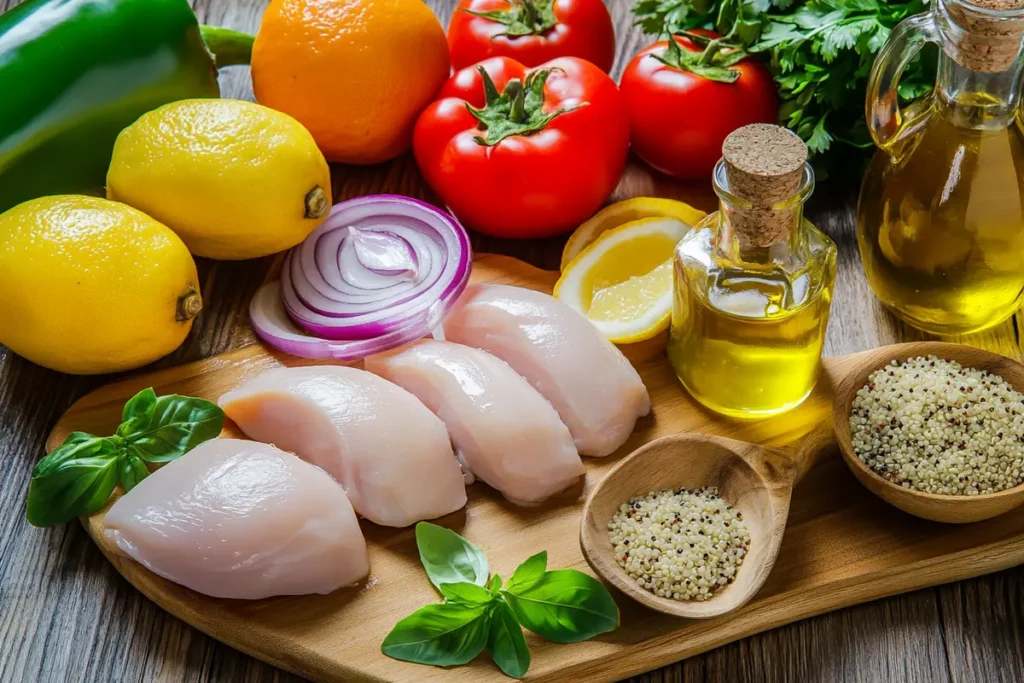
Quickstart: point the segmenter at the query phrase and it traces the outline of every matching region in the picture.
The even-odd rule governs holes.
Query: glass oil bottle
[[[738,129],[727,138],[713,176],[714,188],[720,199],[719,210],[695,225],[677,246],[674,255],[674,297],[667,355],[680,381],[695,399],[717,412],[736,417],[761,417],[781,413],[799,405],[810,393],[817,381],[836,272],[836,245],[803,217],[803,205],[813,190],[814,180],[805,145],[795,134],[774,125],[756,124]]]
[[[896,28],[875,62],[869,81],[866,109],[868,125],[878,148],[862,183],[858,209],[858,242],[867,277],[878,299],[907,323],[933,334],[965,334],[1000,323],[1018,310],[1024,290],[1024,142],[1020,119],[1024,10],[1001,10],[1001,0],[937,0],[929,13],[907,19]],[[929,97],[901,111],[897,97],[900,73],[926,41],[938,43],[940,51],[936,88]]]

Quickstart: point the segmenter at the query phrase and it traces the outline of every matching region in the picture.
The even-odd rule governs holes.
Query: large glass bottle
[[[757,125],[741,128],[726,141],[725,155],[715,168],[712,184],[720,199],[720,209],[693,227],[676,247],[674,258],[674,294],[668,355],[680,381],[697,400],[717,412],[738,417],[762,417],[796,408],[809,394],[817,381],[836,272],[836,245],[803,217],[803,205],[814,188],[813,170],[806,162],[806,148],[797,136],[775,126]],[[751,174],[736,173],[745,161],[768,166]],[[738,142],[747,147],[730,154],[729,146]],[[753,128],[763,135],[742,137]]]
[[[931,12],[905,20],[895,29],[876,60],[870,77],[866,106],[867,122],[878,148],[863,180],[858,207],[858,242],[867,277],[878,299],[897,315],[915,327],[936,334],[964,334],[1000,323],[1018,310],[1024,290],[1024,142],[1020,126],[1021,37],[1024,32],[1024,10],[1004,11],[980,6],[1001,1],[937,0]],[[901,72],[927,41],[940,45],[937,83],[931,96],[901,111],[898,105],[898,85]]]

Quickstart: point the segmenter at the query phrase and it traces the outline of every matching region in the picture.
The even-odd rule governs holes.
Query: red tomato
[[[536,66],[559,57],[574,56],[590,61],[606,72],[611,70],[615,55],[615,38],[612,18],[602,0],[460,0],[448,27],[448,40],[453,68],[460,69],[493,56],[510,56],[526,66]]]
[[[616,185],[624,168],[629,142],[629,128],[620,92],[610,77],[588,61],[571,57],[556,59],[532,70],[507,57],[496,57],[457,72],[442,89],[438,99],[421,114],[414,129],[413,149],[421,173],[454,214],[469,226],[492,236],[519,238],[547,237],[573,228],[594,214]],[[496,87],[487,97],[483,70]]]
[[[668,51],[668,41],[659,41],[640,52],[626,67],[621,80],[621,88],[629,116],[633,147],[639,157],[655,168],[672,176],[689,179],[709,177],[721,154],[724,139],[735,129],[751,123],[777,123],[778,101],[772,76],[762,64],[748,57],[729,67],[739,73],[735,82],[714,81],[692,72],[666,64],[655,56],[664,57]],[[677,37],[675,42],[690,54],[698,53],[702,50],[688,39]]]

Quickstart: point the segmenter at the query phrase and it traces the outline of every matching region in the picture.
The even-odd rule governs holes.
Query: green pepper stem
[[[212,56],[217,69],[235,65],[246,65],[250,63],[254,37],[255,36],[230,29],[206,25],[201,25],[200,29],[203,40]]]

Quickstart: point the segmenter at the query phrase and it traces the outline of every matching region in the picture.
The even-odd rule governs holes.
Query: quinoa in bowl
[[[877,475],[896,485],[929,494],[968,496],[998,492],[1024,484],[1024,396],[1001,377],[982,369],[964,367],[958,362],[931,356],[918,356],[899,362],[895,360],[870,374],[866,384],[858,390],[853,400],[849,420],[852,449],[857,457]]]

